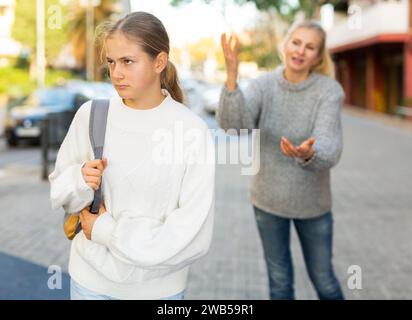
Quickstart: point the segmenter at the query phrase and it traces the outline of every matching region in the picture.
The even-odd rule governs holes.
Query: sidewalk
[[[400,116],[386,114],[379,112],[371,110],[350,105],[345,105],[344,110],[346,114],[352,115],[356,117],[360,117],[381,123],[393,128],[404,130],[408,132],[412,133],[412,119],[405,118],[401,118]]]
[[[332,172],[332,184],[334,199],[335,235],[334,240],[334,259],[336,272],[348,299],[412,299],[412,250],[410,232],[412,228],[412,171],[411,167],[412,151],[412,133],[407,130],[395,128],[387,122],[357,115],[346,109],[343,117],[344,133],[344,150],[340,163]],[[69,297],[67,274],[63,275],[63,290],[50,292],[45,285],[48,265],[58,265],[66,273],[70,242],[65,239],[62,229],[62,210],[52,211],[48,202],[49,184],[39,179],[39,166],[9,165],[0,179],[0,250],[4,255],[0,255],[0,284],[0,298],[36,297],[42,299]],[[189,280],[187,299],[268,299],[268,294],[265,265],[251,205],[248,200],[250,177],[240,175],[240,167],[236,165],[218,165],[216,177],[216,213],[214,238],[209,254],[194,265]],[[296,298],[301,299],[317,299],[306,273],[296,235],[293,230],[292,238],[296,285]],[[362,270],[362,290],[350,290],[347,285],[350,265],[359,265]],[[8,255],[20,258],[15,260]]]

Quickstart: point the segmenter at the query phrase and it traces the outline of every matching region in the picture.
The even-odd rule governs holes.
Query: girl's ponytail
[[[183,102],[183,93],[179,85],[177,71],[174,65],[171,61],[168,61],[167,65],[161,74],[161,88],[166,89],[172,97],[175,100],[181,103]]]

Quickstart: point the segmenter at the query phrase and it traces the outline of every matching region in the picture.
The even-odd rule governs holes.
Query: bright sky
[[[257,12],[253,3],[246,4],[240,7],[234,4],[232,0],[215,0],[210,4],[205,4],[200,0],[193,0],[191,4],[182,5],[176,8],[169,5],[170,0],[131,0],[131,11],[146,11],[155,15],[162,21],[166,28],[171,39],[173,46],[182,46],[186,43],[191,42],[195,42],[203,38],[213,36],[217,39],[222,32],[227,32],[232,31],[236,32],[247,26],[251,25],[255,19],[255,16]],[[226,19],[224,18],[223,11],[226,2]]]

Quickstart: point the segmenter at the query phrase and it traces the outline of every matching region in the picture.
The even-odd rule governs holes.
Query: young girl
[[[238,73],[237,40],[232,37],[228,40],[222,34],[222,43],[227,69],[227,82],[223,89],[217,114],[217,121],[223,129],[260,129],[260,171],[253,178],[251,198],[262,243],[268,272],[271,299],[294,299],[293,272],[290,248],[290,222],[294,224],[300,241],[309,275],[320,299],[343,299],[343,295],[332,265],[332,224],[330,178],[330,170],[339,160],[342,149],[342,136],[340,114],[343,103],[344,93],[341,87],[333,78],[333,66],[325,45],[326,41],[325,31],[315,22],[307,21],[292,27],[285,39],[282,52],[284,65],[252,81],[248,89],[243,92],[238,88],[236,81]]]
[[[52,208],[63,207],[66,212],[79,212],[82,230],[72,241],[69,266],[72,299],[183,299],[190,264],[207,253],[211,241],[214,211],[214,145],[212,137],[205,122],[182,104],[182,92],[179,87],[176,71],[169,59],[169,39],[163,24],[153,15],[143,12],[134,12],[113,24],[106,25],[102,30],[103,46],[108,65],[110,78],[118,93],[117,97],[110,99],[103,158],[94,160],[93,151],[89,138],[89,120],[91,101],[85,103],[77,112],[57,156],[55,169],[50,175]],[[102,204],[98,215],[91,214],[88,208],[101,181],[104,204]]]

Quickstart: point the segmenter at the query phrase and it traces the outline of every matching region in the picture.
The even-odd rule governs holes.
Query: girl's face
[[[106,57],[108,66],[110,73],[110,78],[114,86],[120,97],[127,100],[129,99],[134,100],[151,91],[150,89],[160,86],[160,74],[164,67],[162,63],[159,59],[152,59],[142,48],[136,41],[131,41],[121,33],[117,32],[106,39]]]
[[[303,73],[309,72],[311,68],[317,64],[320,60],[319,52],[321,41],[320,37],[316,31],[311,29],[305,28],[297,28],[292,34],[286,44],[284,52],[286,68],[290,68],[289,69],[294,72]]]

